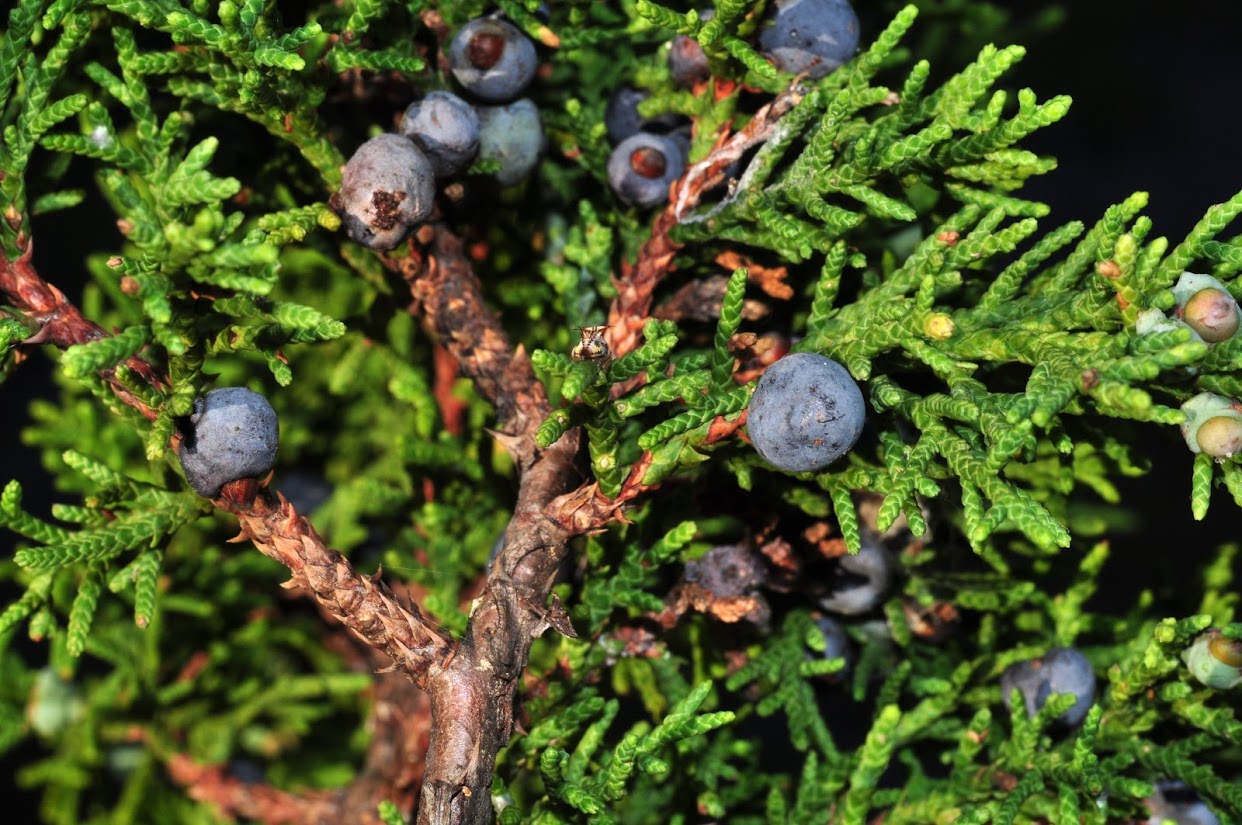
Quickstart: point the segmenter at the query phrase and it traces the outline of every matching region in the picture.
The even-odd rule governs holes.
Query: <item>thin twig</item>
[[[650,315],[654,290],[670,270],[673,258],[682,246],[673,241],[669,234],[674,227],[687,220],[687,213],[698,205],[704,193],[723,182],[728,168],[737,161],[751,148],[769,139],[783,116],[803,98],[800,89],[794,85],[761,108],[741,130],[726,138],[704,159],[690,167],[681,179],[672,185],[669,206],[654,219],[650,236],[640,250],[635,265],[614,282],[618,293],[610,305],[608,341],[617,358],[631,351],[641,343],[643,326]],[[736,191],[744,191],[740,183]]]
[[[92,342],[110,336],[103,328],[85,318],[60,290],[40,277],[32,264],[33,242],[24,237],[24,246],[18,259],[9,260],[0,254],[0,290],[14,307],[39,324],[38,332],[22,341],[23,346],[51,343],[61,348]],[[134,408],[150,421],[155,419],[156,411],[149,408],[116,379],[114,367],[99,373],[122,402]],[[136,355],[124,363],[152,386],[158,388],[168,386],[157,369]]]
[[[431,665],[451,655],[451,639],[421,615],[416,607],[403,605],[380,580],[359,574],[342,555],[328,548],[313,527],[282,496],[258,489],[252,481],[228,484],[216,506],[238,516],[244,536],[251,538],[258,550],[288,566],[294,574],[289,584],[302,584],[326,612],[340,620],[355,636],[391,657],[413,682],[423,682]],[[41,324],[40,331],[23,343],[50,343],[63,348],[107,337],[108,333],[90,321],[57,288],[42,278],[31,264],[29,241],[18,260],[0,259],[0,289],[11,304]],[[265,821],[340,822],[341,816],[282,819],[282,811],[319,811],[327,798],[318,792],[303,797],[282,792],[258,796],[244,784],[226,780],[217,768],[196,766],[187,761],[169,765],[177,780],[200,788],[190,795],[216,802],[227,810],[227,798],[254,808],[234,807],[235,812]],[[337,812],[373,811],[378,801],[412,795],[409,761],[391,764],[392,753],[417,745],[406,737],[373,737],[366,765],[388,766],[386,779],[382,770],[366,769],[348,786],[334,792],[361,808],[340,807]],[[152,421],[158,413],[142,403],[119,382],[111,369],[99,372],[120,399]],[[125,362],[154,386],[165,386],[167,380],[154,366],[136,356]],[[381,685],[395,681],[381,677]]]

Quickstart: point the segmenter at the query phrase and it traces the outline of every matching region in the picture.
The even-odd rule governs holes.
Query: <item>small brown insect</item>
[[[596,361],[605,360],[611,357],[611,349],[603,337],[603,332],[609,327],[603,324],[598,326],[578,327],[581,335],[581,341],[571,350],[571,357],[576,360],[585,360]]]

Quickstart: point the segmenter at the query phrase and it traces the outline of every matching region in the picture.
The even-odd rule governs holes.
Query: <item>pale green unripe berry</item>
[[[1190,646],[1183,651],[1182,657],[1192,675],[1205,686],[1219,690],[1228,690],[1242,682],[1242,640],[1225,638],[1218,628],[1211,628],[1198,636]]]
[[[1228,458],[1242,451],[1242,421],[1226,416],[1216,416],[1205,421],[1199,428],[1197,435],[1200,451],[1216,458]]]
[[[1175,314],[1177,318],[1191,328],[1201,340],[1209,344],[1214,344],[1230,339],[1242,325],[1242,310],[1222,282],[1210,275],[1188,272],[1183,272],[1172,291],[1177,303]]]
[[[1206,288],[1195,293],[1184,306],[1184,321],[1208,343],[1218,343],[1232,337],[1238,330],[1240,323],[1237,303],[1228,293],[1216,288]]]
[[[1205,392],[1195,396],[1182,405],[1181,409],[1187,419],[1179,426],[1189,448],[1196,453],[1204,453],[1218,459],[1229,458],[1242,452],[1242,405],[1233,399]]]

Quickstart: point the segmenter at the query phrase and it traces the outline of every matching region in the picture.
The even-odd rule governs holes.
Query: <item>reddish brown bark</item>
[[[0,291],[14,307],[24,312],[28,318],[40,324],[38,331],[23,342],[27,345],[50,343],[63,348],[98,340],[110,335],[103,328],[85,318],[60,290],[40,277],[32,264],[33,245],[29,239],[24,239],[23,251],[18,258],[9,261],[0,255]],[[154,420],[156,413],[144,404],[116,379],[114,368],[101,371],[101,376],[124,403],[137,409],[149,420]],[[164,383],[157,369],[141,358],[132,357],[124,363],[154,387],[162,387]]]
[[[645,453],[633,466],[616,499],[605,498],[576,464],[580,434],[573,430],[547,449],[538,450],[533,436],[551,408],[522,346],[513,347],[495,314],[489,310],[460,239],[442,227],[425,227],[426,249],[412,245],[408,256],[384,261],[407,280],[421,324],[453,358],[481,396],[494,405],[498,421],[493,434],[513,456],[520,478],[515,510],[505,534],[504,545],[473,608],[465,636],[455,643],[425,619],[415,605],[402,604],[377,577],[362,576],[338,553],[328,548],[312,527],[286,500],[245,481],[227,485],[216,505],[238,517],[244,538],[291,570],[290,586],[301,587],[363,642],[387,654],[412,681],[426,689],[432,714],[417,821],[425,825],[480,825],[492,819],[490,789],[496,753],[510,740],[514,697],[534,639],[551,627],[572,633],[566,614],[549,593],[572,536],[601,529],[621,515],[624,505],[648,488],[641,483],[651,457]],[[709,158],[691,168],[673,188],[670,206],[658,216],[634,266],[624,272],[609,314],[611,346],[618,356],[635,348],[650,313],[653,295],[679,248],[668,234],[705,191],[723,180],[724,169],[765,138],[799,96],[790,90],[759,111],[741,132],[722,140]],[[246,815],[272,822],[364,821],[380,799],[409,791],[406,748],[395,737],[377,737],[367,768],[350,787],[331,795],[311,794],[300,799],[304,817],[316,817],[328,809],[336,819],[279,819],[295,802],[274,789]],[[87,320],[30,266],[28,252],[17,261],[3,263],[0,290],[42,324],[40,340],[67,346],[107,334]],[[168,769],[203,798],[237,803],[242,793],[213,770],[175,759]],[[745,420],[718,418],[709,430],[712,441],[732,435]],[[104,375],[122,400],[155,417],[109,375]],[[157,371],[139,361],[153,385],[163,380]]]

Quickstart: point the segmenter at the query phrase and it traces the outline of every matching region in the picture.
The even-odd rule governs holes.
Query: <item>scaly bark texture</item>
[[[482,288],[457,237],[444,227],[427,226],[404,258],[385,258],[385,264],[406,279],[414,299],[411,311],[497,411],[496,437],[513,456],[520,478],[517,501],[501,550],[474,605],[464,638],[455,642],[425,618],[414,604],[403,604],[379,578],[360,575],[340,553],[331,549],[287,500],[249,480],[227,484],[214,505],[238,517],[242,538],[292,571],[287,587],[303,588],[323,609],[429,693],[431,726],[417,820],[422,825],[482,825],[492,819],[490,792],[496,754],[510,739],[515,692],[534,640],[549,628],[574,633],[560,602],[548,598],[572,537],[607,526],[628,502],[649,488],[641,482],[651,456],[638,459],[616,498],[606,498],[577,461],[581,435],[573,430],[547,449],[538,450],[534,433],[551,409],[523,348],[512,346],[497,317],[484,303]],[[680,247],[668,234],[704,192],[722,181],[726,167],[768,137],[779,118],[798,101],[796,90],[780,96],[672,186],[670,206],[654,220],[651,234],[633,267],[624,271],[609,316],[613,351],[619,356],[633,349],[651,312],[652,296]],[[316,793],[299,800],[268,788],[247,789],[213,769],[173,758],[169,772],[196,795],[239,813],[272,822],[369,821],[377,801],[409,791],[401,769],[364,771],[350,787],[329,795]],[[22,257],[0,265],[0,290],[42,327],[27,343],[50,342],[65,348],[107,335],[31,267],[28,240]],[[389,737],[381,737],[367,765],[408,754]],[[105,370],[102,376],[122,400],[151,418],[155,416]],[[136,357],[127,363],[155,387],[167,382],[157,369]],[[745,417],[728,422],[718,418],[709,432],[709,442],[733,435]]]
[[[260,552],[288,567],[292,575],[284,587],[305,589],[331,615],[367,644],[387,654],[395,664],[420,686],[426,687],[427,674],[433,663],[450,655],[453,644],[451,639],[424,617],[415,605],[400,603],[378,575],[371,577],[359,574],[339,552],[328,547],[304,516],[298,515],[290,503],[278,494],[247,490],[248,481],[227,483],[215,505],[237,516],[241,527],[240,539],[249,539]]]
[[[27,318],[39,323],[39,329],[24,341],[24,345],[51,343],[63,349],[105,338],[109,335],[103,328],[85,318],[77,307],[57,288],[39,276],[32,263],[33,244],[29,238],[19,235],[18,244],[22,251],[18,258],[9,260],[0,255],[0,293],[6,296],[11,305],[25,313]],[[115,376],[115,370],[110,368],[99,373],[124,403],[138,410],[149,420],[154,420],[157,414],[134,396]],[[154,387],[166,386],[166,382],[152,365],[135,356],[124,363]]]
[[[563,561],[571,531],[550,516],[548,502],[585,482],[577,466],[578,436],[572,432],[546,450],[538,451],[533,436],[551,408],[541,386],[535,379],[524,350],[512,347],[497,318],[483,303],[482,289],[456,236],[438,228],[426,253],[388,261],[408,281],[423,327],[456,359],[479,393],[497,407],[497,437],[513,456],[521,477],[515,513],[505,533],[504,547],[493,564],[485,588],[475,601],[467,631],[451,658],[432,670],[429,685],[433,725],[418,816],[418,823],[487,823],[492,817],[490,789],[496,754],[509,740],[515,691],[533,641],[551,625],[570,632],[564,612],[547,602],[553,581]]]

